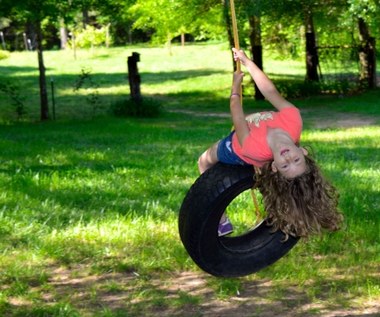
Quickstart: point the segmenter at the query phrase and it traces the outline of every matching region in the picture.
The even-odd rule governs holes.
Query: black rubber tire
[[[179,215],[179,231],[182,242],[194,262],[203,270],[212,275],[220,277],[238,277],[251,274],[272,264],[283,256],[300,240],[290,236],[288,240],[284,242],[284,234],[280,231],[272,233],[270,227],[266,225],[265,221],[252,230],[242,235],[234,237],[218,237],[217,231],[220,218],[231,201],[243,192],[252,188],[255,180],[252,166],[235,166],[218,163],[200,176],[189,190],[182,204]]]

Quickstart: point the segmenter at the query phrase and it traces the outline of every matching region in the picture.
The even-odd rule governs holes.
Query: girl
[[[337,209],[338,195],[334,187],[323,178],[313,159],[309,157],[306,149],[299,146],[299,142],[302,130],[302,120],[299,110],[292,104],[281,96],[272,82],[243,51],[234,48],[233,52],[235,61],[240,61],[246,68],[259,89],[264,96],[278,111],[262,112],[245,117],[241,103],[240,89],[244,74],[240,72],[234,72],[230,103],[230,108],[234,129],[227,137],[217,142],[200,156],[198,163],[200,174],[219,161],[227,164],[252,165],[260,169],[257,178],[257,186],[262,193],[264,205],[268,216],[267,220],[268,224],[273,226],[273,231],[281,230],[287,235],[308,237],[311,233],[319,233],[323,228],[331,231],[338,230],[343,218]],[[223,215],[219,225],[219,235],[223,236],[232,232],[233,228],[227,216]]]

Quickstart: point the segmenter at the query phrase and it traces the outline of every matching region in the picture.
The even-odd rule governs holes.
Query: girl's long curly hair
[[[308,156],[305,156],[307,168],[305,173],[293,179],[287,179],[277,172],[272,172],[271,163],[267,163],[261,170],[261,174],[257,175],[257,181],[256,185],[262,194],[263,198],[263,202],[268,215],[267,224],[273,226],[273,231],[279,230],[283,231],[287,240],[289,235],[297,237],[307,237],[313,234],[320,234],[323,230],[334,231],[340,229],[343,220],[343,216],[338,210],[338,193],[334,186],[327,181],[322,175],[314,160]]]

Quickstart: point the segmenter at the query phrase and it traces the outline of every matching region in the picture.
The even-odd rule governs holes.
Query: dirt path
[[[359,114],[355,113],[341,113],[332,111],[320,110],[313,110],[307,109],[302,111],[302,115],[306,123],[311,123],[312,126],[318,129],[335,128],[348,128],[359,127],[364,126],[375,125],[378,119],[373,117]],[[210,117],[229,118],[231,114],[227,113],[220,113],[212,112],[208,113],[198,112],[186,110],[172,110],[172,112],[187,114],[192,116],[201,117]]]
[[[375,125],[378,119],[370,116],[353,113],[339,113],[332,111],[327,111],[303,110],[303,116],[305,117],[304,122],[311,122],[312,126],[318,129],[335,128],[350,128],[366,126]]]
[[[211,317],[311,317],[319,316],[328,317],[380,317],[380,300],[361,302],[351,299],[349,305],[331,301],[328,294],[315,298],[311,298],[295,285],[290,285],[283,289],[279,300],[278,288],[268,279],[259,279],[242,283],[240,288],[234,296],[227,296],[223,299],[217,298],[215,291],[207,284],[213,277],[201,272],[166,273],[156,277],[142,277],[135,273],[114,273],[99,275],[85,275],[86,268],[81,267],[76,269],[56,269],[45,290],[44,298],[47,304],[51,305],[58,300],[68,299],[71,305],[82,312],[84,316],[100,316],[99,312],[105,308],[109,311],[119,313],[111,316],[124,316]],[[32,303],[12,303],[17,306],[32,305]],[[342,297],[349,297],[349,294],[342,294]]]

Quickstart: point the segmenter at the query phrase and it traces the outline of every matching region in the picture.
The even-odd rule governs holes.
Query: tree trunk
[[[63,20],[64,19],[60,19],[60,47],[62,50],[66,49],[67,44],[68,40],[68,36],[66,26],[65,28],[65,24]]]
[[[127,25],[128,39],[128,43],[131,44],[133,43],[133,24],[129,24]]]
[[[82,12],[82,20],[83,28],[85,29],[86,27],[89,23],[89,13],[87,8],[84,8]]]
[[[305,24],[306,28],[306,68],[307,72],[306,75],[306,79],[310,81],[319,81],[318,71],[318,66],[319,62],[317,49],[316,44],[316,39],[313,22],[312,13],[310,10],[306,10]]]
[[[234,41],[232,28],[232,24],[231,19],[229,13],[229,0],[223,0],[223,5],[224,11],[223,9],[224,19],[226,24],[226,28],[228,39],[231,48],[235,46]],[[233,57],[233,53],[231,51],[231,56],[233,68],[234,72],[236,69],[236,64]]]
[[[250,30],[249,38],[252,52],[253,60],[258,67],[262,70],[263,70],[263,66],[262,49],[261,37],[260,18],[256,16],[250,16],[249,18]],[[255,82],[253,82],[255,90],[255,100],[262,100],[266,99],[264,97],[258,88]]]
[[[35,48],[35,44],[33,48],[33,42],[36,42],[32,40],[34,39],[34,40],[36,39],[35,28],[34,24],[32,22],[28,21],[26,24],[26,29],[24,35],[23,33],[24,40],[25,50],[30,51],[31,51]]]
[[[41,119],[42,121],[50,119],[49,118],[48,103],[48,99],[46,81],[45,68],[43,58],[42,38],[41,21],[37,21],[35,27],[36,25],[37,41],[38,66],[39,68],[39,77],[40,97],[40,101]]]
[[[109,24],[111,23],[107,24],[106,29],[106,48],[109,48],[110,44],[110,28],[111,24]]]
[[[170,57],[171,56],[173,55],[172,48],[172,42],[171,44],[172,38],[172,36],[169,32],[167,35],[167,45]]]
[[[374,37],[371,37],[366,22],[361,18],[359,18],[358,23],[359,27],[360,43],[359,51],[360,71],[360,80],[361,84],[366,86],[371,89],[376,87],[377,82],[376,73],[376,42]]]

